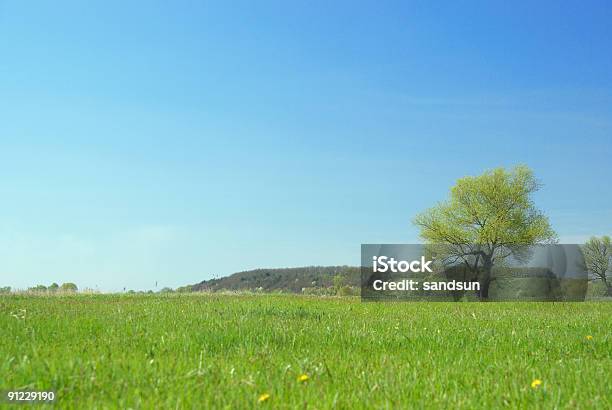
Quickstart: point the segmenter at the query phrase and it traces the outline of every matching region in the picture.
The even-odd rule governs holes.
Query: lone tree
[[[446,263],[460,263],[466,266],[480,283],[480,298],[484,299],[488,298],[492,267],[511,255],[521,251],[527,245],[556,242],[556,236],[547,219],[535,206],[530,196],[541,187],[531,171],[527,166],[518,166],[509,171],[499,168],[486,172],[480,176],[460,178],[451,189],[449,199],[415,217],[414,222],[421,230],[420,237],[434,249],[441,249]]]
[[[612,266],[612,246],[610,236],[604,236],[600,238],[596,237],[591,237],[582,248],[585,263],[588,270],[591,273],[598,279],[602,281],[606,287],[607,293],[608,296],[612,296],[612,285],[608,280],[607,276]]]

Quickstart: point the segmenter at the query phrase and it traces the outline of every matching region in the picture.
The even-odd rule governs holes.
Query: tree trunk
[[[606,286],[607,290],[607,295],[608,297],[612,297],[612,284],[605,279],[603,281]]]
[[[490,277],[486,277],[481,280],[480,298],[483,300],[488,300],[489,295],[489,291],[490,281],[491,283]]]
[[[483,258],[484,260],[483,266],[483,270],[480,281],[480,290],[479,295],[480,299],[484,301],[488,300],[489,296],[489,289],[491,281],[491,275],[493,264],[492,266],[492,261],[488,258]]]

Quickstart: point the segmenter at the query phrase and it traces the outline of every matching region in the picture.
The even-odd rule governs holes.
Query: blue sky
[[[250,268],[332,264],[359,264],[360,243],[412,243],[419,235],[410,222],[415,214],[445,198],[455,179],[497,166],[530,165],[545,185],[535,198],[565,243],[579,241],[592,234],[612,233],[612,192],[610,188],[612,137],[612,9],[606,2],[425,2],[220,2],[37,2],[1,1],[0,14],[0,284],[21,288],[41,283],[72,281],[83,287],[111,290],[174,287]]]

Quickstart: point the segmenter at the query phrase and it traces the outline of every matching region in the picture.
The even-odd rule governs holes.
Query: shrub
[[[342,286],[338,291],[338,296],[353,296],[355,295],[355,291],[351,286],[345,285],[346,286]]]
[[[76,284],[72,283],[63,283],[60,288],[62,291],[67,292],[77,292],[78,290],[78,288]]]

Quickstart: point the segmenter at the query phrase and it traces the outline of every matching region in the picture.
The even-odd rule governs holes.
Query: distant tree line
[[[48,286],[42,285],[42,284],[27,288],[26,292],[41,293],[74,293],[78,292],[78,288],[76,284],[69,282],[60,285],[53,283]],[[9,285],[4,287],[0,287],[0,294],[6,294],[11,293],[12,289]]]
[[[204,281],[190,287],[190,291],[250,291],[273,292],[280,291],[292,293],[318,293],[322,292],[326,294],[349,293],[349,288],[360,288],[360,267],[348,266],[308,266],[306,267],[266,269],[257,269],[235,273],[226,277]]]

